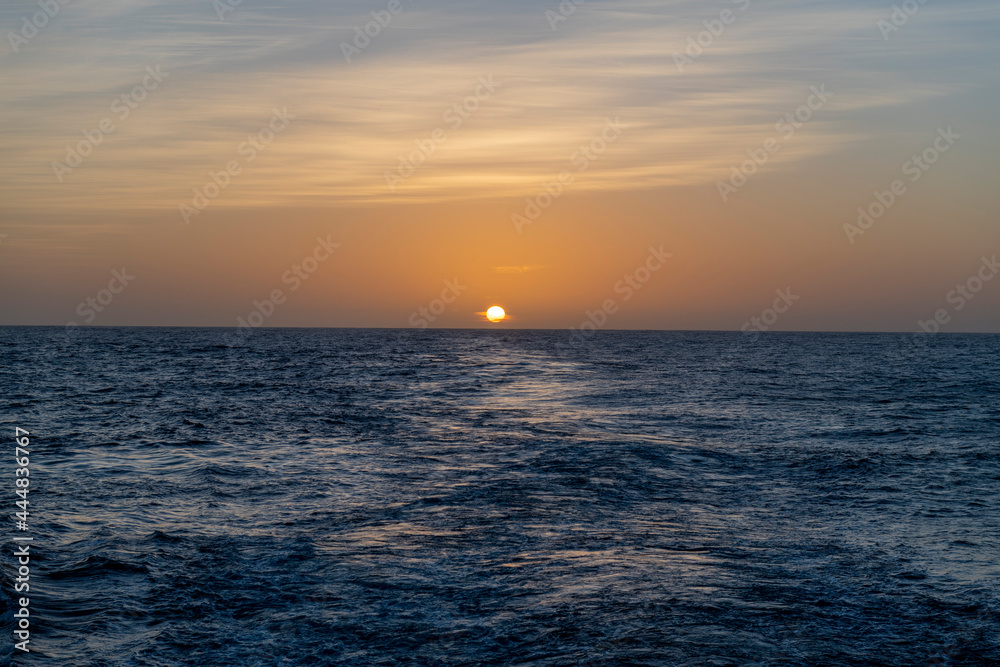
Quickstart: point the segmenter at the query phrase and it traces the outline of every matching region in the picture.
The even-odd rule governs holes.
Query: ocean
[[[1000,335],[949,335],[681,332],[454,330],[85,328],[0,328],[0,430],[8,457],[0,484],[11,519],[1,560],[5,665],[129,666],[444,665],[886,666],[1000,665]],[[31,536],[30,653],[14,649],[18,545]],[[26,531],[15,525],[15,428],[30,431],[30,505]]]

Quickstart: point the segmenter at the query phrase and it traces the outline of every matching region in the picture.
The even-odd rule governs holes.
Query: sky
[[[1000,94],[1000,6],[995,1],[587,0],[260,2],[253,0],[45,0],[6,2],[0,10],[0,325],[67,325],[411,327],[1000,332],[1000,204],[996,188]],[[486,322],[484,311],[501,304],[510,316],[501,325]]]

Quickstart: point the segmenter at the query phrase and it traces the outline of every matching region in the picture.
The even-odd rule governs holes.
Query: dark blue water
[[[32,652],[15,664],[109,666],[222,665],[998,665],[1000,656],[1000,336],[947,336],[602,332],[577,345],[567,332],[342,330],[259,330],[244,338],[222,329],[90,329],[0,328],[0,442],[12,452],[14,425],[32,431]],[[0,495],[13,514],[13,456],[0,477]],[[3,584],[4,644],[9,650],[12,593],[8,577]],[[14,558],[0,555],[7,578]],[[14,551],[9,528],[3,553]]]

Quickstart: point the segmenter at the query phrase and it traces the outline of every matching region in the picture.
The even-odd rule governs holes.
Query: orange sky
[[[887,39],[878,26],[885,9],[826,2],[781,7],[732,3],[733,20],[693,58],[676,60],[720,13],[699,3],[589,2],[555,26],[538,5],[514,2],[502,9],[460,8],[447,2],[405,8],[347,63],[339,46],[371,18],[368,5],[306,3],[288,10],[246,4],[218,20],[210,6],[137,2],[70,5],[34,38],[1,56],[3,90],[0,236],[1,324],[186,325],[230,326],[262,309],[268,326],[410,326],[453,280],[462,288],[430,326],[485,327],[484,309],[498,303],[509,311],[505,327],[576,328],[611,299],[615,307],[604,328],[737,329],[772,306],[778,289],[800,297],[772,326],[784,330],[910,330],[945,308],[948,331],[1000,331],[1000,278],[961,300],[953,296],[1000,248],[993,166],[1000,142],[993,117],[997,99],[996,46],[984,26],[997,23],[996,7],[969,1],[944,9],[927,6]],[[887,193],[895,180],[902,193],[866,230],[844,228]],[[323,243],[338,245],[310,272],[295,269]],[[4,8],[4,22],[15,27],[30,5]],[[646,276],[651,247],[671,256]],[[124,269],[134,280],[108,287],[114,271]],[[935,160],[921,169],[911,159],[922,154]],[[272,312],[266,303],[278,289],[282,297]],[[639,269],[641,289],[626,288]]]

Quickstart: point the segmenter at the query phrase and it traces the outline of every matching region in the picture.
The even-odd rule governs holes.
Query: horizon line
[[[626,329],[606,328],[587,330],[568,328],[529,328],[497,327],[430,327],[424,328],[410,327],[364,326],[268,326],[252,327],[225,325],[77,325],[72,327],[54,324],[0,324],[0,328],[63,328],[86,329],[200,329],[301,330],[357,330],[418,331],[515,331],[570,332],[585,331],[589,333],[612,332],[657,333],[729,333],[762,334],[855,334],[866,335],[877,334],[945,336],[950,335],[974,335],[993,336],[1000,335],[1000,331],[991,332],[961,331],[936,332],[889,330],[761,330],[744,331],[737,329]]]

